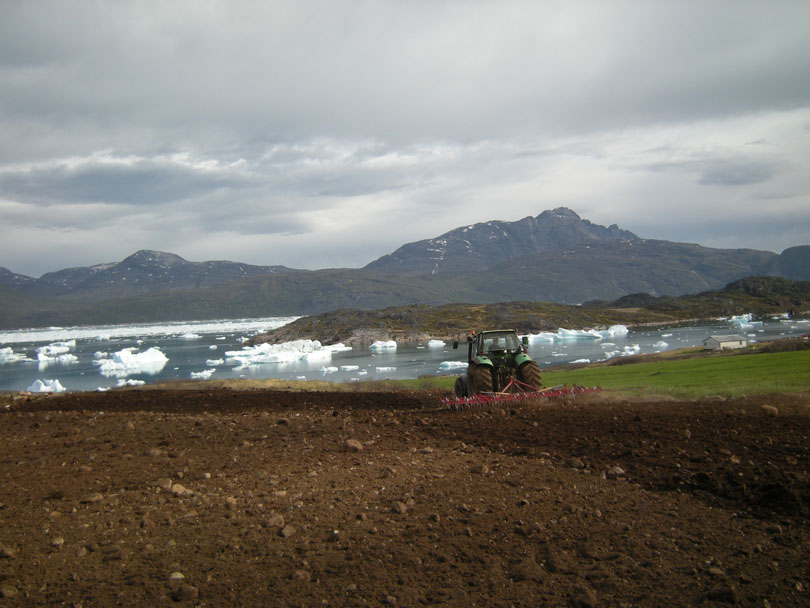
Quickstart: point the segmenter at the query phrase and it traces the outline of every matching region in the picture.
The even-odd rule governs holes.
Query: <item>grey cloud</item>
[[[147,160],[133,165],[95,165],[76,168],[60,167],[0,172],[0,191],[5,197],[48,205],[55,202],[70,203],[102,202],[116,204],[154,205],[194,197],[210,191],[222,188],[237,188],[246,186],[241,181],[228,176],[195,171],[182,167],[164,165]]]
[[[713,166],[705,168],[697,182],[704,185],[739,186],[764,182],[772,178],[778,173],[778,169],[770,163],[744,162],[746,163],[717,163]]]

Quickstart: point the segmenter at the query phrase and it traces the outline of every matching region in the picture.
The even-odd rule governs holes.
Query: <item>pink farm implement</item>
[[[482,407],[504,405],[518,401],[562,399],[600,391],[600,387],[586,387],[561,385],[538,390],[532,386],[528,385],[517,380],[513,380],[500,392],[481,392],[465,397],[444,397],[441,402],[444,407],[452,411],[457,411]]]

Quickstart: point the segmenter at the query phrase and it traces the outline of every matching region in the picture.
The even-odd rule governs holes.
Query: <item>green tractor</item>
[[[490,330],[467,336],[468,352],[468,367],[466,375],[459,377],[456,381],[454,389],[455,396],[459,398],[468,397],[482,393],[497,393],[509,390],[540,390],[541,384],[540,367],[527,353],[528,340],[525,336],[521,342],[515,330]],[[453,349],[458,348],[458,341],[453,343]]]

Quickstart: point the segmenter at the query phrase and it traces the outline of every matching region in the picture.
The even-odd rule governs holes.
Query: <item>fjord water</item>
[[[450,344],[399,345],[395,348],[320,349],[296,345],[270,363],[234,355],[243,352],[243,343],[249,336],[289,323],[295,317],[175,323],[35,329],[0,332],[0,390],[26,390],[38,380],[70,390],[102,390],[125,384],[155,383],[169,380],[250,378],[315,379],[342,382],[461,374],[466,358],[466,343],[454,350]],[[810,333],[810,320],[769,318],[760,322],[736,318],[680,327],[666,326],[605,332],[563,332],[530,336],[529,353],[542,367],[580,361],[596,361],[639,353],[651,353],[701,345],[707,336],[740,333],[753,342]]]

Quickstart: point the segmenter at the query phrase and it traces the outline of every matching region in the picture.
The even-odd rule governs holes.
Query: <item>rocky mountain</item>
[[[773,263],[770,274],[794,280],[805,281],[810,280],[810,245],[806,245],[788,248],[784,250]]]
[[[124,297],[165,290],[205,288],[253,276],[290,272],[294,270],[281,266],[260,266],[228,261],[191,262],[175,254],[148,250],[141,250],[116,263],[101,264],[88,267],[71,268],[45,274],[38,279],[26,277],[27,281],[18,281],[14,288],[40,296],[98,300]]]
[[[309,315],[344,308],[370,309],[406,305],[436,305],[461,302],[484,304],[517,300],[569,304],[595,300],[609,301],[631,293],[651,298],[696,293],[718,288],[747,276],[770,275],[802,280],[810,279],[810,246],[793,247],[781,253],[743,249],[715,249],[693,244],[644,239],[615,225],[604,227],[585,220],[569,209],[559,208],[514,222],[494,221],[457,228],[433,239],[410,243],[360,269],[295,270],[280,266],[257,266],[226,261],[191,262],[171,253],[141,250],[119,262],[52,272],[35,279],[0,268],[0,328],[284,315]]]
[[[516,222],[492,221],[457,228],[435,238],[407,244],[367,265],[365,269],[407,275],[464,272],[474,272],[493,267],[503,261],[535,253],[551,251],[562,251],[586,245],[593,245],[608,242],[637,241],[640,237],[615,225],[604,227],[583,219],[573,211],[563,206],[549,211],[545,211],[536,217],[527,217]]]

